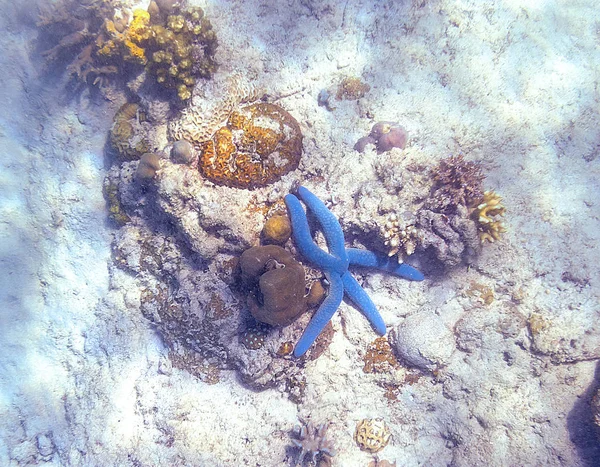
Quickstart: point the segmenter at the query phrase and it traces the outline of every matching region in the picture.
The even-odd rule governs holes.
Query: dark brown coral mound
[[[224,126],[217,130],[213,136],[203,147],[199,162],[199,169],[204,176],[215,183],[232,187],[253,189],[279,180],[282,176],[298,167],[302,151],[302,134],[297,121],[284,109],[274,104],[266,103],[256,103],[242,108],[232,113]]]
[[[307,307],[305,296],[305,276],[304,269],[287,250],[275,245],[253,247],[247,250],[241,255],[240,262],[243,280],[250,289],[247,301],[250,311],[255,319],[261,322],[273,325],[284,326],[291,324]]]

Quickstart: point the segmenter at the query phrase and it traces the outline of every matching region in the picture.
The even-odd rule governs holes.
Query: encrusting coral
[[[362,98],[370,90],[370,86],[367,84],[362,82],[359,78],[355,77],[346,77],[341,80],[338,86],[337,90],[336,95],[337,100],[356,100]]]
[[[133,103],[125,103],[118,111],[115,115],[109,137],[110,144],[116,151],[121,160],[135,160],[140,158],[142,154],[155,150],[150,137],[150,133],[152,129],[152,124],[147,121],[145,112],[139,104]]]

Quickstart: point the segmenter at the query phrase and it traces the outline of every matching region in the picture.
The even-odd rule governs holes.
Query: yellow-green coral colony
[[[176,91],[179,98],[184,101],[191,97],[193,88],[198,78],[210,78],[216,69],[214,57],[217,45],[217,40],[210,21],[205,18],[203,9],[194,7],[171,7],[168,14],[163,14],[156,2],[151,2],[148,11],[138,9],[133,12],[133,17],[127,28],[121,32],[113,19],[107,19],[101,32],[95,42],[95,57],[101,64],[119,64],[124,68],[123,62],[144,66],[148,76],[152,77],[162,87]]]

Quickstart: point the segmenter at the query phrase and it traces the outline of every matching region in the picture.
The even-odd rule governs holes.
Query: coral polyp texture
[[[302,133],[296,120],[284,109],[274,104],[264,103],[257,103],[242,108],[231,113],[225,125],[218,129],[211,139],[204,144],[201,151],[198,167],[203,176],[217,184],[250,189],[266,185],[279,180],[282,176],[298,167],[302,151]]]
[[[155,149],[150,134],[153,128],[152,124],[147,121],[146,115],[143,109],[139,104],[133,103],[125,103],[118,111],[115,115],[109,137],[112,148],[116,151],[120,160],[134,160],[139,159],[141,155]]]
[[[259,96],[260,92],[252,83],[241,74],[235,73],[225,77],[217,76],[212,80],[198,83],[194,90],[191,104],[182,111],[180,117],[170,122],[169,127],[169,135],[172,140],[186,140],[195,145],[200,145],[208,141],[218,128],[224,124],[231,114],[240,104],[254,102]]]

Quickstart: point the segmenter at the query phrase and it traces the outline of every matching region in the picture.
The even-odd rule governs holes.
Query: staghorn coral
[[[335,451],[331,443],[327,438],[328,425],[325,424],[315,425],[311,422],[306,423],[302,420],[302,425],[295,428],[297,439],[292,439],[293,445],[301,450],[298,457],[293,465],[304,465],[306,459],[310,460],[313,464],[320,465],[328,465],[331,457],[335,456]]]
[[[505,227],[501,221],[496,218],[499,216],[503,216],[505,212],[505,207],[501,205],[502,198],[493,191],[486,191],[483,196],[475,205],[472,209],[471,217],[477,224],[480,239],[482,243],[487,241],[492,243],[500,238],[500,234],[506,231]]]
[[[259,103],[244,107],[231,113],[226,123],[202,147],[199,159],[199,169],[203,176],[215,183],[232,187],[252,189],[277,181],[282,176],[298,167],[302,151],[302,135],[297,121],[285,110],[275,104]]]

